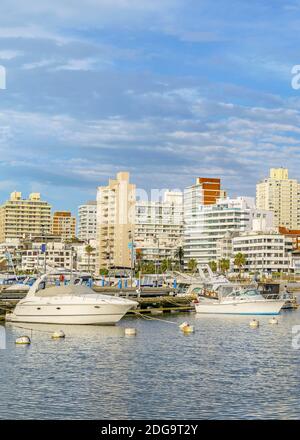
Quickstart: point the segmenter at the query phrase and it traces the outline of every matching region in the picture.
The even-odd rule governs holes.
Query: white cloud
[[[10,60],[22,55],[23,55],[23,52],[15,50],[0,50],[0,60]]]

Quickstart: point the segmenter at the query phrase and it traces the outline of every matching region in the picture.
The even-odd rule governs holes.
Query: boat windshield
[[[257,289],[253,287],[243,288],[237,289],[232,287],[230,288],[222,288],[222,289],[221,293],[223,297],[230,298],[237,298],[235,297],[244,298],[251,298],[255,297],[260,299],[263,298],[258,289]]]

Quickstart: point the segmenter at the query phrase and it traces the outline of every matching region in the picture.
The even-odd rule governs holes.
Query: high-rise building
[[[294,230],[300,229],[300,220],[299,216],[300,210],[300,185],[296,179],[290,179],[288,176],[288,169],[282,168],[270,168],[270,176],[259,182],[256,187],[256,203],[258,208],[273,211],[274,215],[274,226],[277,227],[282,226]]]
[[[78,225],[78,239],[88,242],[96,239],[97,231],[97,201],[88,201],[83,205],[79,206],[78,211],[78,216],[79,220]]]
[[[76,218],[72,215],[70,211],[57,211],[53,213],[52,222],[52,234],[60,237],[64,240],[72,240],[76,235]]]
[[[187,266],[189,260],[194,259],[201,264],[206,264],[211,261],[215,261],[221,256],[222,258],[226,255],[220,255],[220,240],[229,238],[228,232],[232,234],[249,230],[270,230],[273,226],[273,214],[269,211],[256,209],[254,199],[249,197],[239,197],[235,199],[226,198],[219,200],[215,205],[209,205],[199,204],[195,207],[190,204],[190,198],[188,197],[186,205],[184,199],[184,215],[185,219],[184,236],[184,254],[185,266]],[[225,243],[228,249],[228,243]]]
[[[166,191],[162,201],[136,201],[135,241],[136,246],[140,259],[145,262],[160,262],[167,259],[174,260],[178,248],[182,245],[183,229],[183,194],[179,192]]]
[[[196,179],[196,183],[185,189],[184,194],[184,202],[185,208],[188,207],[193,211],[197,209],[199,205],[211,205],[216,203],[218,199],[226,197],[226,192],[221,189],[221,180],[218,178],[206,178],[200,177]]]
[[[226,194],[225,193],[221,188],[221,182],[220,178],[213,178],[199,177],[196,181],[196,186],[198,186],[200,190],[201,188],[202,198],[202,204],[204,205],[208,205],[215,204],[219,198],[223,198]]]
[[[129,172],[119,172],[115,179],[110,179],[107,186],[98,187],[97,194],[97,271],[102,268],[130,268],[132,264],[131,244],[134,236],[135,210],[135,185],[129,182]]]
[[[32,236],[49,234],[51,230],[51,207],[47,202],[42,200],[39,193],[31,193],[27,199],[22,199],[22,195],[21,192],[12,192],[9,198],[0,208],[0,242],[4,242],[6,239],[15,238],[22,238],[26,236]]]

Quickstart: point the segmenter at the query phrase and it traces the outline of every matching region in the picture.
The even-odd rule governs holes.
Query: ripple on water
[[[62,326],[67,339],[54,341],[49,336],[55,326],[35,326],[32,333],[32,344],[28,347],[15,347],[15,337],[27,332],[10,324],[6,327],[7,335],[7,350],[0,350],[1,388],[0,418],[37,419],[57,418],[62,419],[103,419],[174,418],[189,419],[300,418],[299,351],[291,348],[292,326],[299,323],[299,311],[281,313],[278,326],[269,326],[267,317],[260,318],[261,326],[256,329],[249,328],[249,317],[225,317],[197,316],[193,314],[163,317],[178,324],[186,320],[193,324],[196,330],[194,334],[184,335],[177,326],[157,321],[136,320],[129,317],[116,327]],[[137,337],[124,337],[122,326],[135,326],[138,330]]]

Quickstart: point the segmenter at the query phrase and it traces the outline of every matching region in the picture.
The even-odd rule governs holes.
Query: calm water
[[[284,311],[279,318],[279,325],[269,325],[267,317],[260,319],[261,326],[257,329],[249,329],[249,317],[197,317],[193,314],[181,315],[164,315],[164,319],[170,320],[178,324],[186,320],[195,326],[195,334],[185,335],[174,325],[156,321],[124,319],[118,327],[84,327],[60,326],[66,333],[66,340],[51,340],[48,333],[32,331],[32,346],[14,346],[15,338],[25,333],[30,335],[30,331],[7,325],[7,350],[0,350],[0,391],[0,419],[10,418],[25,419],[46,419],[50,418],[67,419],[79,418],[86,419],[139,419],[175,419],[281,418],[300,418],[300,350],[294,350],[291,345],[292,338],[291,327],[300,323],[300,311]],[[121,326],[135,326],[138,330],[137,337],[124,337]],[[53,330],[55,326],[37,326],[37,330]]]

